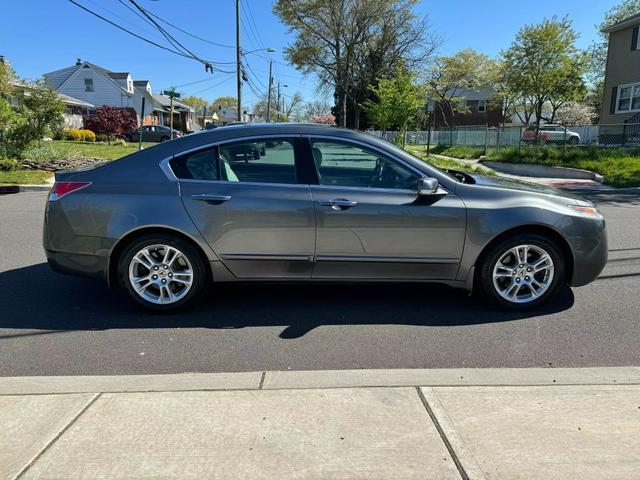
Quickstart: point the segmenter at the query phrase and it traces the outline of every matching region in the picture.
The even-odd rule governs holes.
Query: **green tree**
[[[557,111],[566,102],[583,98],[586,92],[583,76],[586,69],[586,54],[576,49],[575,42],[578,37],[568,17],[560,20],[554,17],[536,25],[527,25],[520,30],[511,46],[502,53],[504,82],[512,94],[522,101],[530,102],[537,128],[543,119],[553,122]],[[551,110],[551,115],[545,115],[546,108]]]
[[[53,132],[62,130],[63,126],[63,114],[65,109],[65,105],[56,91],[47,86],[41,81],[30,84],[29,95],[25,95],[24,100],[25,114],[28,125],[34,140],[39,139]]]
[[[15,79],[15,75],[9,63],[4,60],[0,60],[0,95],[8,96],[12,92],[13,88],[13,82]]]
[[[47,87],[41,82],[26,85],[27,93],[21,98],[21,105],[13,106],[5,98],[0,98],[0,156],[20,157],[23,151],[33,142],[41,139],[46,135],[56,131],[61,131],[63,122],[64,103],[55,91]]]
[[[377,86],[371,88],[376,100],[367,100],[363,106],[370,119],[382,129],[387,130],[390,126],[399,127],[399,134],[396,143],[404,143],[405,133],[410,125],[416,122],[418,115],[424,106],[425,102],[424,89],[415,83],[415,74],[407,71],[401,67],[397,67],[395,73],[392,77],[379,79]]]
[[[219,110],[221,108],[233,109],[237,109],[237,98],[232,96],[222,96],[215,99],[211,104],[212,109],[215,111]]]
[[[328,86],[334,91],[335,111],[339,126],[358,127],[361,104],[370,94],[369,85],[393,71],[397,65],[404,64],[411,67],[412,63],[423,60],[432,52],[435,42],[427,34],[426,23],[412,12],[418,0],[277,0],[274,4],[274,12],[296,37],[286,51],[287,58],[303,73],[316,73],[322,85]]]
[[[465,90],[473,90],[482,86],[491,85],[495,82],[496,62],[486,55],[471,49],[466,49],[449,56],[441,56],[437,57],[432,68],[428,74],[426,83],[428,90],[428,94],[436,103],[442,114],[444,120],[448,125],[448,119],[455,119],[456,112],[466,113],[467,109],[462,95]]]
[[[22,137],[23,132],[27,132],[26,125],[26,119],[18,113],[18,110],[5,99],[0,96],[0,158],[6,157],[10,158],[19,156],[20,152],[28,145],[29,140]]]
[[[197,111],[201,111],[204,106],[209,107],[209,102],[201,97],[193,96],[188,96],[181,99],[182,102],[187,104],[194,108]]]

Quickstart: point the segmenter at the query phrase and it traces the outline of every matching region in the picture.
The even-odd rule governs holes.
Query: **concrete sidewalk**
[[[342,478],[513,479],[517,478],[564,479],[640,478],[640,368],[532,369],[355,370],[349,371],[271,372],[100,377],[24,377],[0,378],[0,479],[249,478]]]

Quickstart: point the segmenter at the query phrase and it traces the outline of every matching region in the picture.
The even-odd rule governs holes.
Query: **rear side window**
[[[181,179],[185,179],[206,180],[210,181],[219,180],[217,165],[217,149],[213,148],[206,150],[197,152],[172,159],[170,162],[172,169],[177,177]]]
[[[246,182],[292,184],[297,183],[297,178],[295,160],[295,139],[287,138],[278,139],[269,138],[223,144],[219,148],[220,175],[222,180]]]

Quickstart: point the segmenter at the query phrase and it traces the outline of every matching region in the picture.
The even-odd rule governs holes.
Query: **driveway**
[[[599,204],[608,222],[610,262],[599,279],[589,286],[573,289],[565,288],[558,299],[542,311],[527,313],[508,313],[489,310],[461,292],[444,286],[426,285],[273,285],[217,286],[191,310],[172,315],[160,315],[144,312],[130,304],[123,294],[109,292],[102,283],[55,274],[47,267],[41,245],[41,227],[45,193],[22,193],[0,197],[0,375],[52,375],[162,373],[325,369],[479,367],[558,367],[640,365],[640,193],[588,193]]]

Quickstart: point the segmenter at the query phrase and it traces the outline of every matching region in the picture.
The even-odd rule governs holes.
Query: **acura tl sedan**
[[[256,124],[217,128],[167,142],[89,169],[58,173],[47,203],[43,239],[49,264],[55,271],[104,279],[110,287],[124,288],[135,302],[152,309],[169,310],[185,306],[216,282],[256,281],[411,282],[440,282],[474,293],[494,307],[514,309],[533,308],[551,299],[566,284],[579,287],[596,279],[607,261],[607,242],[604,219],[593,204],[564,191],[511,180],[441,170],[382,140],[363,133],[316,125],[286,124]],[[264,145],[264,155],[254,156],[255,144]]]

